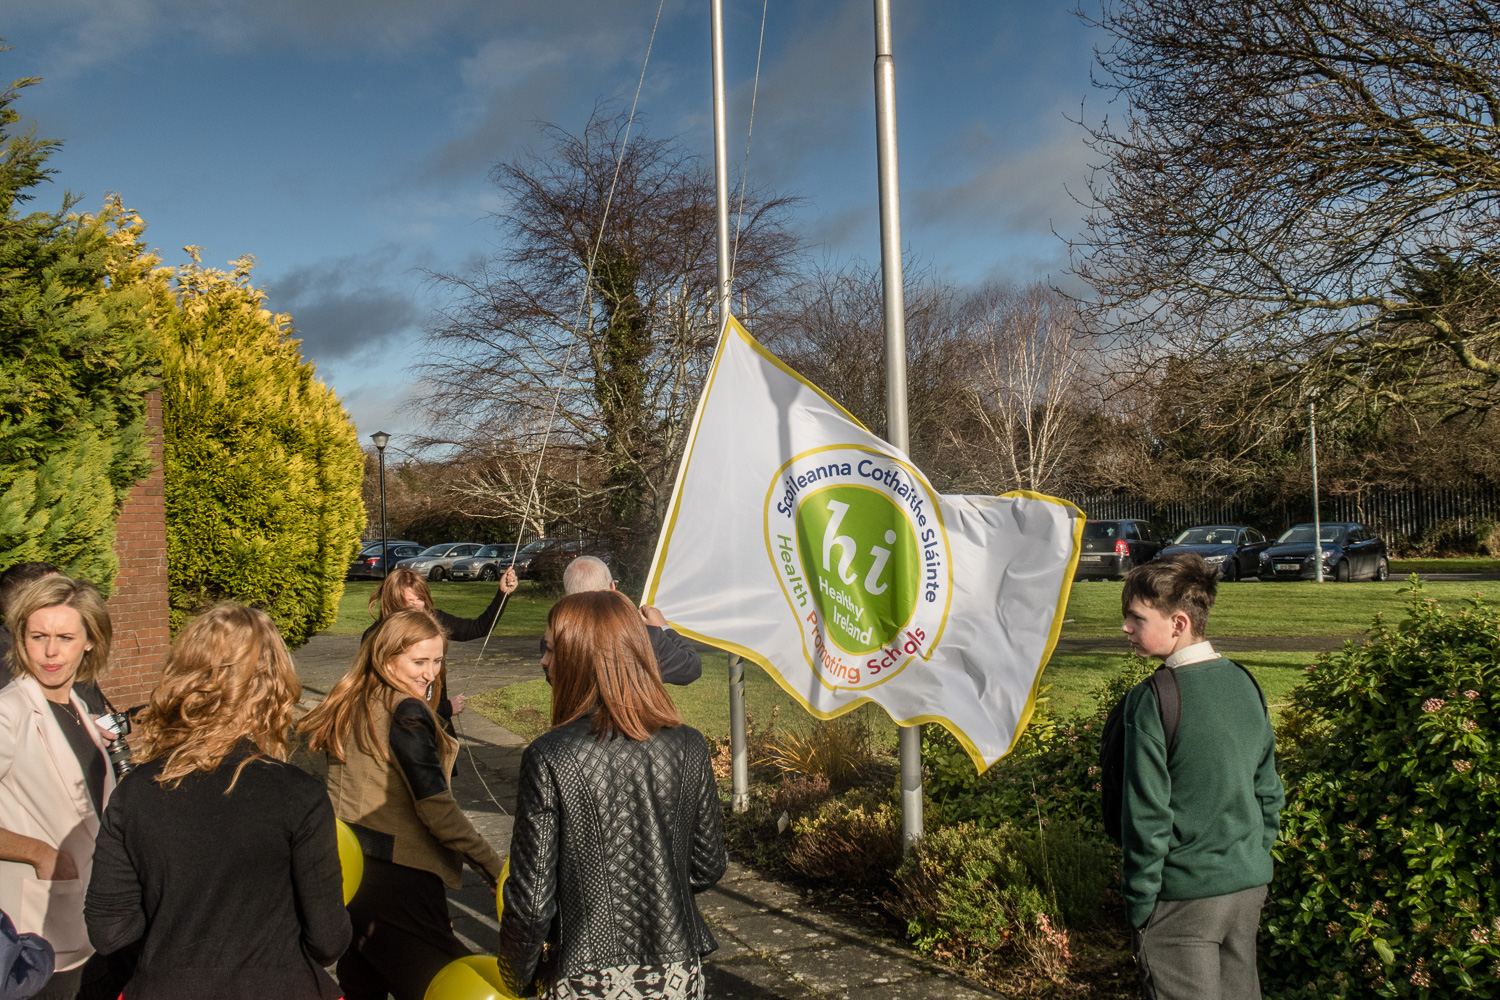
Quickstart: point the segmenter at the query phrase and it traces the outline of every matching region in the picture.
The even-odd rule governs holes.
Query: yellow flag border
[[[695,450],[704,408],[720,369],[729,336],[733,334],[764,359],[827,402],[846,418],[868,432],[867,428],[833,398],[792,369],[752,337],[731,314],[720,341],[696,409],[684,456],[679,468],[668,513],[648,575],[641,603],[654,605],[664,559],[680,513],[682,487]],[[1073,551],[1062,581],[1046,645],[1031,688],[1008,747],[996,761],[1013,751],[1034,714],[1045,670],[1058,642],[1079,557],[1085,517],[1074,518]],[[669,624],[682,635],[737,655],[756,663],[796,702],[811,715],[823,721],[833,720],[867,703],[879,705],[872,697],[861,697],[829,713],[817,709],[783,677],[767,657],[745,646],[683,627],[668,619]],[[940,724],[956,738],[981,774],[991,766],[957,724],[940,715],[918,715],[896,721],[898,725]],[[1066,500],[1031,491],[1015,489],[994,499],[1032,499],[1061,505],[1083,514],[1080,508]]]

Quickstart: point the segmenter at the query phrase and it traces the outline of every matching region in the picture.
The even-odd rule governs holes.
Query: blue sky
[[[365,435],[380,428],[400,435],[420,427],[420,414],[407,406],[421,391],[407,370],[421,350],[423,324],[437,304],[423,270],[459,271],[495,244],[491,214],[505,208],[487,177],[490,166],[537,145],[536,121],[579,130],[597,101],[633,97],[658,4],[630,0],[10,0],[0,33],[14,49],[0,56],[0,76],[43,76],[18,105],[42,136],[64,140],[47,206],[69,189],[90,209],[114,190],[149,223],[148,238],[170,264],[183,261],[182,245],[201,245],[211,266],[251,253],[273,309],[290,312],[322,377],[336,388]],[[893,0],[904,242],[917,258],[958,283],[1060,277],[1067,251],[1054,232],[1075,232],[1082,213],[1067,192],[1082,193],[1089,154],[1072,119],[1106,110],[1088,82],[1095,35],[1073,17],[1071,4],[1014,0]],[[751,184],[803,198],[796,219],[815,259],[879,261],[874,143],[872,3],[770,0],[749,164]],[[707,0],[665,0],[640,99],[649,135],[676,136],[708,157],[712,151]],[[725,0],[731,174],[743,161],[762,4]]]

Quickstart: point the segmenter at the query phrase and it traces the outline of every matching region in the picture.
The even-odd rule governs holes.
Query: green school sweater
[[[1122,811],[1123,892],[1132,926],[1144,926],[1158,899],[1179,900],[1212,897],[1268,884],[1272,876],[1271,848],[1277,836],[1284,791],[1275,767],[1273,730],[1252,680],[1228,659],[1218,658],[1174,668],[1181,692],[1181,716],[1176,744],[1169,767],[1159,711],[1150,684],[1140,683],[1126,695],[1124,779]]]

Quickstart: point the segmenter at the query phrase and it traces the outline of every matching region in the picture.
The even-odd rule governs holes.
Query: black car
[[[1081,552],[1074,579],[1119,578],[1136,565],[1149,561],[1157,555],[1162,545],[1147,521],[1134,519],[1117,520],[1088,520],[1084,526]]]
[[[495,581],[511,564],[511,559],[517,548],[514,544],[488,544],[473,555],[456,561],[450,567],[447,574],[450,579],[456,581],[474,580]]]
[[[376,540],[364,544],[358,555],[350,565],[346,575],[350,579],[370,578],[381,579],[385,576],[385,569],[382,561],[381,542]],[[422,551],[422,544],[406,540],[388,540],[385,544],[393,566],[398,561],[415,555]]]
[[[1317,571],[1315,552],[1321,547],[1325,579],[1344,581],[1360,579],[1386,580],[1389,574],[1387,545],[1372,531],[1359,523],[1339,522],[1323,522],[1320,534],[1315,536],[1315,526],[1310,523],[1296,525],[1281,535],[1274,545],[1261,554],[1259,575],[1262,580],[1281,579],[1316,579]]]
[[[1221,579],[1231,581],[1259,574],[1260,555],[1271,543],[1257,530],[1241,525],[1207,525],[1187,528],[1170,541],[1164,551],[1172,554],[1188,552],[1198,553],[1210,566],[1218,568]]]

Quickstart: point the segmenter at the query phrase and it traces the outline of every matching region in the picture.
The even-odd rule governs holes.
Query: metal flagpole
[[[731,291],[727,148],[723,45],[722,0],[710,0],[711,22],[713,110],[717,223],[717,315],[719,336],[724,335],[730,313]],[[729,654],[728,663],[732,773],[731,809],[736,812],[746,812],[749,804],[748,781],[748,757],[744,692],[744,667],[739,655]]]
[[[905,453],[909,446],[907,404],[903,278],[893,49],[890,0],[874,0],[876,55],[874,67],[875,84],[880,221],[886,360],[887,440]],[[923,834],[923,801],[921,744],[921,726],[902,726],[899,731],[900,773],[904,844],[909,850]]]

